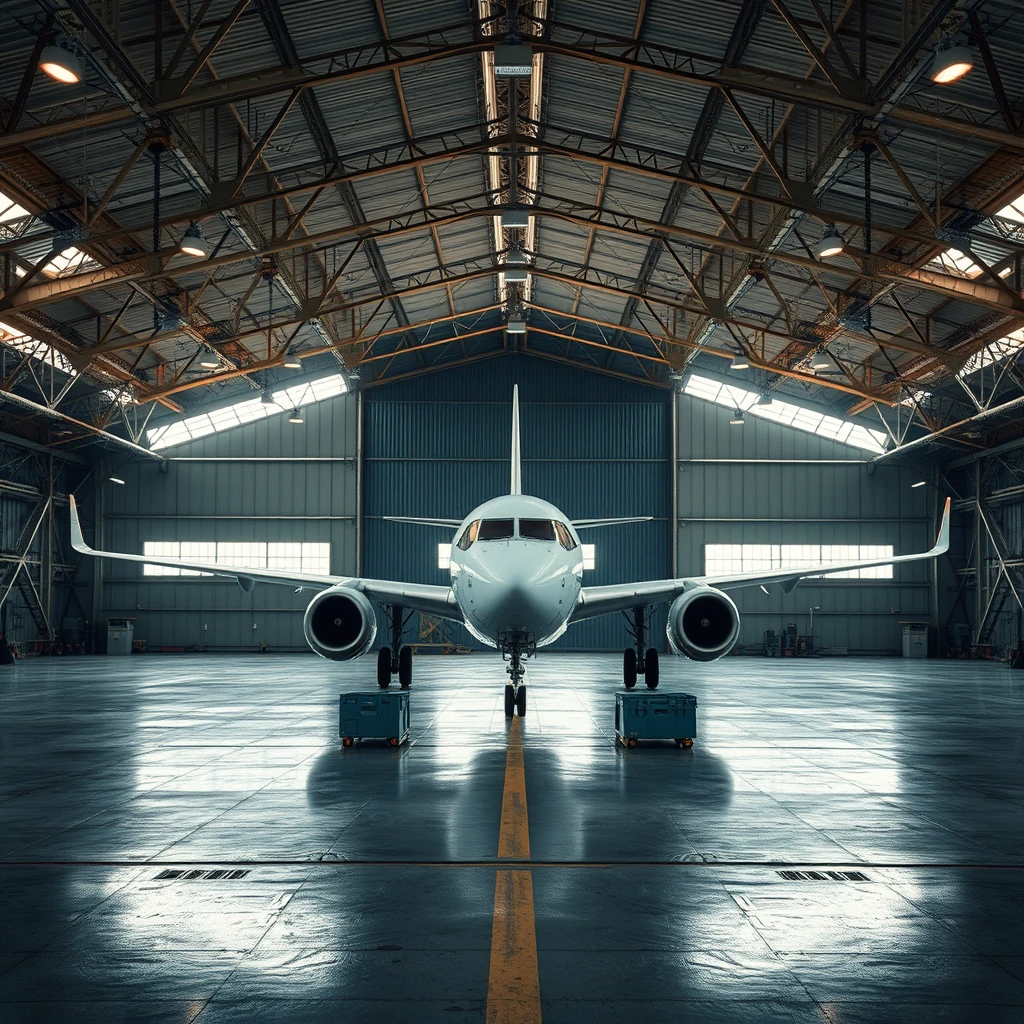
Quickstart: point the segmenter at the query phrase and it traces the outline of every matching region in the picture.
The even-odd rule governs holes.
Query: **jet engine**
[[[727,594],[714,588],[697,585],[678,596],[669,608],[667,627],[668,640],[674,650],[696,661],[707,662],[715,660],[729,653],[736,643],[739,633],[739,614],[735,604]]]
[[[374,642],[377,628],[376,618],[370,602],[362,592],[346,586],[336,586],[317,594],[308,605],[303,621],[303,629],[308,643],[317,654],[329,660],[350,660],[367,652]]]

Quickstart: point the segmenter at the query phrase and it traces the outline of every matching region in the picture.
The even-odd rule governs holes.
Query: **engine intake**
[[[305,637],[311,648],[322,657],[331,660],[350,660],[367,652],[374,642],[377,628],[376,618],[369,600],[361,592],[347,586],[338,586],[318,593],[307,607],[303,621]]]
[[[696,586],[678,597],[671,605],[668,613],[667,634],[673,649],[693,660],[707,662],[715,660],[728,654],[736,644],[739,634],[739,613],[732,599],[722,591],[704,586]]]

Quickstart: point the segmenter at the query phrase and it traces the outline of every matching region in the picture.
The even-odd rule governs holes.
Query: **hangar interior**
[[[813,1021],[1021,1020],[1024,1004],[1021,646],[1024,639],[1024,11],[1016,0],[600,0],[422,0],[7,0],[0,9],[0,953],[0,1019],[14,1021],[620,1020]],[[375,601],[376,641],[361,659],[316,659],[304,615],[323,576],[445,590],[459,557],[454,530],[389,517],[457,522],[508,488],[515,387],[524,488],[570,520],[639,519],[579,532],[582,588],[775,572],[780,582],[732,591],[740,631],[719,661],[676,658],[667,600],[581,620],[527,662],[530,705],[502,706],[505,666],[462,620]],[[699,718],[692,746],[616,740],[636,612],[654,653],[640,700],[692,694]],[[411,724],[401,743],[341,742],[339,697],[365,693],[407,708]],[[381,689],[373,667],[396,610],[415,658],[415,685]],[[297,576],[289,587],[179,569],[162,559]],[[156,559],[147,565],[91,557],[72,545],[72,496],[89,545]],[[876,561],[878,565],[789,583],[783,569]],[[903,565],[885,562],[941,542],[947,496],[952,502],[947,551]]]

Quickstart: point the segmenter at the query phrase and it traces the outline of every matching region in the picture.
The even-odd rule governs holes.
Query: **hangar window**
[[[570,531],[566,525],[558,521],[554,522],[554,528],[561,546],[567,550],[575,550],[576,543],[572,536]]]
[[[481,520],[478,535],[478,541],[506,540],[511,539],[514,533],[514,521],[510,519]]]
[[[894,557],[893,545],[831,545],[723,544],[706,544],[705,549],[705,574],[711,576],[751,572],[768,572],[776,569],[795,568],[818,563],[835,564]],[[817,578],[870,579],[893,579],[893,566],[889,564],[871,568],[824,574]]]
[[[519,536],[524,539],[531,539],[543,541],[555,541],[555,529],[552,521],[539,519],[519,519]]]
[[[481,521],[477,520],[469,524],[457,543],[460,550],[467,550],[477,539]]]
[[[823,437],[880,454],[885,451],[888,438],[884,432],[868,428],[851,421],[831,416],[775,398],[769,405],[757,405],[760,396],[757,391],[722,382],[692,373],[684,387],[684,393],[725,407],[731,410],[743,410],[755,417],[769,420]]]
[[[581,545],[583,561],[583,570],[593,570],[596,564],[595,555],[595,545],[585,543]]]
[[[240,402],[214,410],[170,422],[147,431],[147,438],[151,449],[158,450],[180,444],[327,399],[347,392],[348,388],[343,375],[336,374],[270,392],[275,404],[264,403],[261,397]]]
[[[451,562],[451,553],[452,545],[449,543],[438,543],[438,569],[449,569]]]
[[[330,575],[330,544],[315,542],[211,542],[145,541],[142,554],[149,557],[252,568],[268,568],[291,572]],[[143,576],[210,576],[211,574],[169,567],[146,564],[143,568]]]

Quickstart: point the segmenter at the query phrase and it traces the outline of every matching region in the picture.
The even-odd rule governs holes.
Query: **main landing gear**
[[[627,630],[634,641],[634,646],[626,649],[623,658],[623,681],[626,689],[634,689],[639,675],[643,675],[648,688],[652,690],[656,689],[660,680],[659,652],[654,647],[646,648],[650,617],[647,607],[641,606],[632,609],[632,615],[622,612],[627,621]]]
[[[408,689],[412,686],[413,664],[413,652],[410,646],[402,644],[402,636],[409,621],[414,613],[403,615],[403,608],[393,604],[389,609],[389,622],[390,644],[381,648],[378,653],[377,666],[377,682],[380,689],[389,689],[392,675],[397,672],[401,689]]]
[[[508,664],[507,671],[511,680],[505,687],[504,702],[505,716],[511,718],[517,711],[521,718],[526,715],[527,692],[526,685],[523,680],[525,673],[525,661],[534,651],[533,641],[529,634],[515,632],[499,638],[500,648]]]

